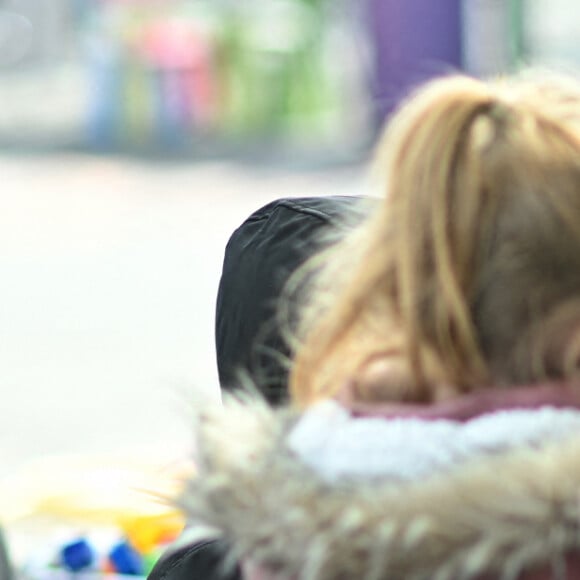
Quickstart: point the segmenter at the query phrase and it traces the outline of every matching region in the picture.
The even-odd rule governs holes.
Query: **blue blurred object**
[[[121,56],[115,48],[103,42],[91,44],[91,54],[90,71],[92,78],[92,87],[88,115],[89,142],[98,149],[108,149],[118,141],[121,114],[122,68]]]
[[[113,547],[109,555],[110,560],[114,567],[117,573],[129,575],[143,575],[145,570],[143,559],[139,553],[127,542],[121,542]]]
[[[95,561],[95,554],[93,549],[86,539],[82,538],[64,546],[61,550],[61,564],[67,569],[73,572],[77,572],[93,565]]]

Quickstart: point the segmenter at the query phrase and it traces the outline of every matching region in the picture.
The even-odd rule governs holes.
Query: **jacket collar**
[[[473,459],[402,483],[389,477],[327,479],[292,449],[291,436],[304,417],[288,409],[273,410],[261,401],[244,397],[226,400],[225,407],[201,411],[197,423],[199,467],[180,503],[192,520],[209,525],[232,546],[232,560],[248,559],[285,577],[331,580],[350,578],[369,580],[465,580],[530,578],[523,574],[545,569],[538,578],[567,578],[561,571],[570,565],[568,578],[580,577],[580,566],[576,556],[580,551],[580,430],[573,427],[566,436],[549,441],[518,444],[495,453],[474,455]],[[347,418],[405,420],[433,423],[440,420],[464,427],[502,412],[529,413],[560,412],[578,415],[578,398],[572,386],[548,385],[507,391],[493,390],[431,407],[387,407],[380,409],[346,409]]]
[[[350,398],[347,390],[341,397],[341,404],[349,409],[354,416],[381,416],[386,418],[401,417],[415,417],[426,420],[441,419],[449,419],[457,421],[466,421],[485,414],[501,410],[518,409],[536,409],[547,406],[555,408],[569,408],[580,409],[580,384],[562,383],[549,383],[541,385],[533,385],[513,387],[493,387],[479,390],[473,393],[433,404],[367,404],[354,401]]]

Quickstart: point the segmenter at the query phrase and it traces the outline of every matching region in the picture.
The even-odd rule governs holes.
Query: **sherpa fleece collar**
[[[497,409],[459,421],[405,417],[380,419],[373,434],[381,439],[398,420],[399,430],[397,445],[367,449],[362,444],[355,451],[358,460],[367,453],[380,468],[380,453],[389,467],[381,472],[348,471],[348,460],[337,472],[321,467],[331,454],[340,458],[340,437],[322,422],[317,437],[331,446],[309,455],[308,440],[300,430],[319,413],[328,414],[329,408],[350,430],[341,445],[364,440],[357,431],[366,420],[330,404],[301,416],[290,410],[273,410],[257,399],[228,399],[224,407],[209,410],[199,417],[197,428],[200,472],[191,482],[181,503],[191,519],[209,525],[232,544],[232,560],[247,558],[281,574],[306,580],[454,580],[482,578],[515,579],[524,570],[546,562],[556,571],[565,569],[565,554],[580,549],[580,411],[544,400],[538,407]],[[442,440],[453,460],[436,461],[402,477],[393,468],[397,456],[406,460],[405,425],[421,425],[415,447],[420,450],[420,437],[430,437],[428,430],[442,425],[456,433]],[[490,436],[494,444],[452,451],[461,432],[501,418],[503,437]],[[563,391],[555,389],[553,399],[559,401]],[[515,437],[509,436],[510,416]]]

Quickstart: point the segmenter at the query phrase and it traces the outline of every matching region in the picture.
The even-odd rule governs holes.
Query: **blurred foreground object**
[[[7,546],[6,541],[2,528],[0,528],[0,580],[13,580],[14,576],[13,574],[12,565],[9,554]]]
[[[89,572],[95,577],[110,573],[144,576],[152,567],[167,544],[173,541],[183,529],[183,518],[166,500],[177,494],[186,475],[192,471],[189,465],[169,465],[149,458],[119,457],[63,457],[34,462],[17,474],[0,482],[0,522],[5,526],[8,549],[0,557],[5,570],[11,570],[9,554],[17,571],[30,580],[54,577],[62,569]]]

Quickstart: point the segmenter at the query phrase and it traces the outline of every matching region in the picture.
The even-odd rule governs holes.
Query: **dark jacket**
[[[148,576],[148,580],[242,580],[242,576],[238,566],[228,570],[223,568],[227,551],[227,542],[215,540],[207,540],[184,546],[176,550],[170,550],[160,559]]]
[[[270,404],[279,404],[286,400],[289,350],[276,320],[276,311],[278,300],[289,277],[309,257],[328,242],[341,236],[363,217],[371,201],[355,197],[330,196],[315,198],[297,198],[276,200],[257,210],[234,231],[226,246],[222,273],[217,297],[215,334],[218,371],[222,389],[229,391],[238,388],[240,372],[246,372]],[[240,571],[236,568],[226,571],[222,570],[226,543],[219,541],[208,541],[183,547],[164,556],[149,575],[149,580],[240,580]]]

